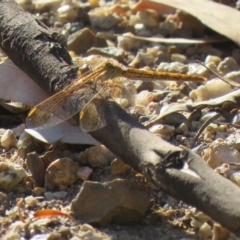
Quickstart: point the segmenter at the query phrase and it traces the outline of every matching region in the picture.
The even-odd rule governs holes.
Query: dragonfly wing
[[[82,130],[86,132],[90,132],[95,131],[106,126],[106,118],[104,108],[104,99],[99,97],[96,97],[86,104],[86,105],[82,110],[80,113],[80,126]]]
[[[26,123],[27,126],[34,129],[39,128],[44,128],[53,126],[58,124],[68,119],[83,109],[83,108],[87,103],[86,97],[89,92],[90,96],[92,91],[89,87],[89,83],[93,81],[98,81],[100,77],[106,73],[106,71],[103,67],[99,67],[96,71],[85,74],[80,80],[78,79],[71,84],[62,91],[56,94],[39,104],[30,111],[27,118]],[[104,66],[104,62],[100,65]]]
[[[68,119],[83,109],[87,102],[84,97],[85,92],[84,88],[75,92],[70,95],[68,95],[63,91],[56,94],[41,103],[35,107],[30,111],[26,120],[26,124],[28,128],[34,129],[39,128],[39,129],[54,126]]]
[[[83,66],[83,68],[86,66],[90,68],[92,72],[93,71],[95,70],[101,66],[103,62],[107,60],[108,58],[100,56],[101,55],[90,55],[90,56],[83,58],[80,57],[75,60],[75,63],[80,66],[80,72],[81,70],[81,66]]]

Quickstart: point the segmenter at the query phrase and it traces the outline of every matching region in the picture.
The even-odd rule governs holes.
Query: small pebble
[[[71,235],[72,235],[71,230],[70,228],[65,226],[61,226],[59,230],[59,232],[64,239],[69,239]]]
[[[184,50],[180,47],[176,46],[170,46],[168,49],[168,53],[173,54],[181,54],[183,51]]]
[[[35,197],[31,196],[29,196],[25,198],[25,202],[27,205],[32,207],[33,206],[37,205],[38,201]]]
[[[37,196],[40,196],[44,194],[45,191],[46,193],[46,189],[41,187],[35,187],[33,190],[33,194]]]
[[[75,5],[70,4],[66,4],[64,5],[63,5],[57,9],[58,17],[59,21],[62,23],[64,23],[70,21],[75,21],[73,20],[77,19],[78,15],[78,11],[79,7],[77,7],[77,5],[73,4]]]
[[[54,197],[52,193],[53,192],[45,192],[44,195],[46,199],[46,200],[50,201],[54,199]]]
[[[89,17],[91,22],[92,28],[99,28],[103,30],[108,30],[115,27],[119,24],[120,20],[120,19],[119,15],[116,14],[109,11],[104,11],[100,8],[95,8],[95,9],[89,12],[88,13]]]
[[[67,192],[65,191],[57,191],[52,193],[53,198],[58,199],[63,199],[67,196]]]
[[[183,123],[181,124],[177,127],[175,131],[177,132],[175,133],[183,133],[187,131],[188,131],[188,125],[187,127],[186,123]]]
[[[16,164],[14,164],[7,162],[1,162],[0,160],[0,190],[11,191],[22,181],[27,178],[27,174],[24,169],[20,166]]]
[[[135,49],[140,47],[140,42],[132,38],[126,36],[133,35],[130,33],[126,33],[122,35],[117,37],[117,47],[126,51],[131,51]]]
[[[240,68],[236,61],[232,57],[228,57],[226,58],[222,61],[219,64],[217,70],[218,68],[218,71],[225,75],[226,74],[233,71],[238,71]]]
[[[171,61],[174,62],[179,62],[184,64],[188,61],[187,60],[186,56],[181,54],[178,54],[174,53],[176,54],[171,54]]]
[[[17,146],[18,149],[22,147],[25,148],[27,147],[32,143],[33,139],[31,135],[24,131],[20,136],[16,146]]]
[[[166,139],[164,140],[169,140],[171,138],[175,131],[175,127],[168,125],[164,125],[158,124],[153,126],[148,130],[151,132],[152,132],[156,134],[160,134],[162,138]]]
[[[78,176],[77,173],[79,169],[80,165],[69,158],[60,158],[51,163],[46,170],[45,179],[45,188],[49,190],[54,190],[52,189],[58,188],[62,185],[68,186],[78,180]]]
[[[93,232],[96,230],[90,225],[88,224],[84,224],[80,226],[80,230],[85,232],[89,231]]]
[[[237,82],[240,83],[240,71],[234,71],[227,73],[224,77],[226,78]]]
[[[6,130],[2,136],[0,141],[2,146],[3,147],[7,150],[8,150],[12,147],[16,147],[15,146],[17,142],[17,140],[13,132],[14,131],[7,129],[9,130]]]
[[[157,27],[159,23],[158,16],[157,12],[151,9],[146,10],[140,11],[139,11],[135,14],[137,15],[131,15],[129,21],[129,25],[132,26],[133,26],[140,23],[144,25],[146,27],[152,28]]]
[[[137,105],[147,106],[150,102],[152,102],[154,98],[154,94],[151,92],[144,90],[146,91],[141,91],[141,92],[137,94],[135,102],[136,106]]]
[[[190,224],[194,229],[198,229],[202,226],[202,222],[197,220],[194,218],[193,218],[191,222],[190,223]]]
[[[86,166],[84,167],[80,167],[77,173],[79,178],[83,181],[84,181],[88,180],[93,170],[90,168]]]
[[[142,105],[135,105],[133,111],[139,113],[137,114],[141,114],[144,115],[145,113],[145,109],[146,107]]]
[[[124,162],[119,158],[117,158],[113,160],[111,164],[111,171],[113,175],[121,174],[132,168]]]
[[[206,223],[203,223],[199,230],[199,235],[201,238],[202,239],[207,239],[211,237],[212,235],[212,230],[209,224],[205,222]]]
[[[216,66],[221,62],[221,58],[217,56],[210,55],[209,54],[206,58],[204,63],[207,64],[211,63],[211,62],[215,63]]]
[[[219,79],[213,79],[205,83],[205,85],[202,85],[196,89],[192,90],[189,94],[189,96],[190,98],[195,100],[196,101],[203,101],[219,97],[231,92],[232,90],[231,86],[228,84]]]

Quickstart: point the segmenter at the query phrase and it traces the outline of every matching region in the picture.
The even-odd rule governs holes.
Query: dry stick
[[[147,37],[143,37],[132,35],[113,34],[111,35],[114,37],[118,37],[120,36],[125,38],[129,38],[137,40],[151,42],[169,44],[204,44],[209,43],[224,42],[228,41],[228,39],[218,35],[210,37],[200,38],[196,39],[182,38],[173,38]],[[111,36],[109,35],[108,35],[109,37]],[[103,32],[102,35],[104,34]]]
[[[225,78],[219,74],[215,71],[208,67],[203,63],[201,61],[197,60],[198,63],[207,69],[215,75],[220,79],[231,86],[234,87],[240,88],[240,84],[236,82],[229,79]]]
[[[25,11],[11,0],[0,0],[1,7],[0,10],[0,46],[10,59],[33,79],[46,91],[51,94],[58,91],[71,82],[72,80],[77,78],[77,74],[78,68],[73,63],[63,43],[58,41],[58,37],[56,32],[49,31],[47,27],[38,21],[30,14]],[[22,63],[24,58],[24,65]]]
[[[108,116],[107,120],[107,126],[103,128],[91,133],[91,135],[124,160],[128,164],[161,187],[165,192],[194,206],[208,215],[239,236],[240,236],[240,210],[239,206],[240,190],[236,185],[216,173],[197,155],[190,150],[183,150],[172,145],[151,133],[143,126],[137,122],[115,103],[110,101],[102,100],[104,105],[105,116]],[[72,82],[74,73],[68,69],[74,69],[70,62],[64,60],[65,49],[61,49],[63,55],[59,55],[60,49],[50,49],[51,43],[55,46],[56,41],[51,38],[51,32],[45,28],[46,35],[38,29],[43,28],[17,5],[14,0],[0,0],[0,46],[9,57],[14,61],[16,65],[22,69],[44,88],[48,92],[55,91],[64,87],[63,81]],[[84,96],[86,99],[90,99],[94,93],[89,89]],[[190,171],[186,172],[182,167],[187,165]],[[26,23],[27,28],[22,28],[22,23]],[[52,80],[53,74],[56,81]],[[40,58],[35,56],[39,54]],[[54,70],[54,74],[50,73]]]
[[[186,154],[179,152],[173,150],[171,146],[160,138],[153,135],[148,131],[136,123],[122,110],[112,103],[107,107],[108,117],[107,127],[92,133],[92,136],[104,144],[127,163],[143,173],[147,178],[152,180],[157,185],[162,187],[166,192],[175,197],[182,200],[191,205],[195,206],[232,231],[239,235],[240,220],[238,206],[238,200],[232,197],[240,194],[239,187],[217,174],[197,155],[190,150],[186,150]],[[182,166],[186,163],[189,167],[189,169],[196,173],[199,177],[194,177],[189,171],[189,174],[183,171]],[[232,222],[227,222],[231,219]],[[110,137],[111,141],[108,140]]]

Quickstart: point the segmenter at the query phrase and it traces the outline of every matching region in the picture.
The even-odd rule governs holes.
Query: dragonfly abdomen
[[[141,80],[148,81],[157,80],[182,81],[189,81],[200,82],[204,82],[207,80],[203,77],[198,75],[191,75],[179,73],[164,72],[160,72],[148,70],[136,69],[129,68],[129,69],[124,70],[123,73],[124,77],[134,80]]]

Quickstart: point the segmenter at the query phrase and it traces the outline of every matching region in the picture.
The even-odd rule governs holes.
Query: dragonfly
[[[207,80],[203,77],[198,75],[191,75],[178,73],[162,72],[132,68],[127,67],[121,64],[116,60],[98,56],[89,62],[90,62],[87,72],[81,75],[63,90],[48,98],[31,109],[26,120],[27,127],[31,129],[38,129],[51,127],[69,119],[78,113],[79,113],[78,119],[82,130],[86,132],[91,132],[106,126],[106,117],[102,112],[101,99],[114,98],[119,97],[124,90],[124,81],[136,80],[149,81],[161,80],[205,82]],[[88,93],[93,95],[89,100]]]

